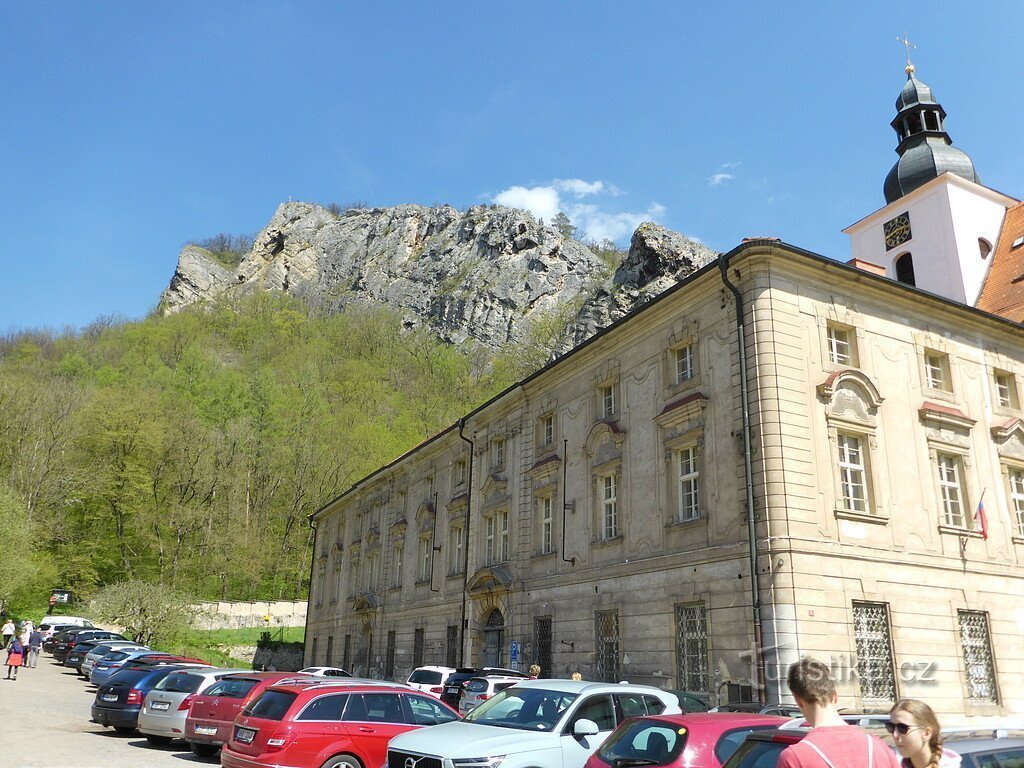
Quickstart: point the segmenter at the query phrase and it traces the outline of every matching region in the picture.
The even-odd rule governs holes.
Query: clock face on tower
[[[883,226],[884,239],[887,251],[899,246],[911,238],[911,230],[909,218],[909,214],[905,212],[886,222]]]

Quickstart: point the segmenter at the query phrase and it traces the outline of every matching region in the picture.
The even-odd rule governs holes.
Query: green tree
[[[552,220],[552,225],[566,238],[575,238],[577,234],[577,227],[573,225],[568,216],[560,210]]]
[[[112,584],[102,589],[90,603],[91,614],[100,620],[113,623],[123,628],[136,642],[148,645],[155,643],[170,644],[186,637],[198,611],[180,594],[162,583],[137,580],[129,580]]]

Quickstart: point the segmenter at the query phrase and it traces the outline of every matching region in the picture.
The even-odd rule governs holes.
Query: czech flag
[[[983,503],[980,499],[977,509],[974,522],[974,529],[981,533],[983,540],[987,540],[988,536],[988,532],[987,519]]]

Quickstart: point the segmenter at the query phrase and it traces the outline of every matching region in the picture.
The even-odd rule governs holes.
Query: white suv
[[[440,698],[445,680],[457,669],[440,666],[423,666],[415,668],[405,683],[423,692]]]
[[[621,713],[680,714],[677,697],[672,693],[648,686],[561,680],[525,680],[496,694],[469,713],[464,720],[403,733],[393,738],[388,747],[388,765],[420,764],[420,759],[429,758],[421,765],[445,768],[581,768],[621,720]]]
[[[470,678],[464,685],[458,708],[461,715],[465,715],[497,693],[525,680],[521,677],[512,677],[501,675],[488,675]]]

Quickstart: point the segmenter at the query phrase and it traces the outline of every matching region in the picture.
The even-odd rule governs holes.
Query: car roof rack
[[[371,686],[408,688],[410,691],[417,690],[404,684],[381,680],[356,678],[340,678],[330,679],[300,678],[289,678],[273,683],[271,687],[286,685],[298,685],[304,688],[325,687],[348,687]]]
[[[869,714],[845,712],[840,712],[839,715],[846,723],[863,727],[882,727],[889,718],[889,714]],[[793,718],[778,726],[778,730],[797,730],[811,727],[807,723],[806,717],[800,716]],[[949,730],[944,728],[942,733],[946,733]]]

